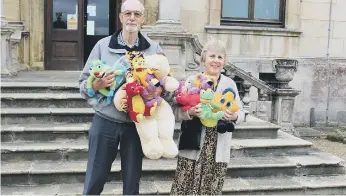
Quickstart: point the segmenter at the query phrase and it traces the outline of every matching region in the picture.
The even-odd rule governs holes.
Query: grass
[[[338,142],[346,144],[346,127],[340,127],[338,128],[331,133],[330,132],[327,136],[327,139],[331,141]]]

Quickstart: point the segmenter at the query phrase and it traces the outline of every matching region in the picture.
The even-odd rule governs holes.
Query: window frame
[[[247,0],[249,1],[248,12],[248,18],[228,17],[224,17],[222,16],[223,2],[225,0],[221,0],[221,8],[220,17],[221,19],[220,24],[222,25],[237,26],[257,26],[264,27],[262,26],[273,27],[284,27],[285,25],[285,18],[286,0],[280,0],[279,14],[279,18],[278,20],[274,19],[255,19],[254,16],[254,6],[255,0]]]

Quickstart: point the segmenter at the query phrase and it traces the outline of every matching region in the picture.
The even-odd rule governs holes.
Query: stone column
[[[157,22],[149,29],[145,31],[148,37],[159,43],[168,59],[170,64],[172,76],[179,80],[183,80],[189,75],[194,74],[200,71],[199,58],[200,52],[201,54],[202,47],[198,40],[197,36],[193,35],[186,30],[182,25],[180,21],[180,12],[181,0],[174,1],[170,0],[159,0],[159,18]]]
[[[187,32],[185,28],[182,25],[180,21],[181,0],[174,0],[176,1],[168,0],[160,0],[159,3],[159,18],[155,25],[153,26],[152,31],[155,32],[179,33],[185,33]]]
[[[12,28],[9,27],[8,23],[5,18],[6,17],[1,16],[1,77],[11,76],[16,74],[17,73],[13,70],[12,69],[12,57],[11,52],[12,48],[11,43],[11,36],[13,33],[14,32]],[[1,9],[3,9],[2,0],[1,1]]]

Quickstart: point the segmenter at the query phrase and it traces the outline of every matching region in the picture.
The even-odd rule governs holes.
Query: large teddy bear
[[[134,121],[139,135],[144,155],[150,159],[159,159],[160,157],[169,158],[173,158],[177,156],[178,152],[178,148],[173,139],[175,119],[172,109],[166,101],[162,99],[160,105],[153,105],[157,106],[155,111],[150,113],[152,115],[144,115],[144,118],[137,122]],[[152,70],[151,75],[152,73],[159,82],[160,80],[160,85],[163,85],[164,90],[172,92],[178,89],[179,85],[178,81],[172,77],[168,76],[170,69],[168,61],[166,57],[162,55],[157,55],[143,56],[143,58],[137,58],[140,54],[133,55],[130,60],[132,64],[132,74],[136,75],[134,68],[137,68],[137,71],[148,69]],[[115,94],[114,101],[115,106],[119,111],[123,111],[122,104],[122,99],[127,96],[126,92],[123,88],[130,83],[128,82],[123,85],[124,87],[119,89]],[[136,76],[134,78],[140,85],[144,87]],[[141,101],[140,102],[141,107],[149,108],[147,105],[143,106]],[[139,67],[138,62],[142,63],[143,67]],[[150,76],[150,81],[156,81]],[[128,107],[128,109],[132,109]]]

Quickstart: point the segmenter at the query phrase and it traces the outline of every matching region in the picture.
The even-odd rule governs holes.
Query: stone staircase
[[[87,159],[87,137],[91,119],[94,112],[80,96],[76,82],[50,82],[38,81],[34,82],[17,80],[2,81],[1,90],[1,195],[10,195],[28,194],[35,195],[81,195],[83,188]],[[258,119],[250,115],[245,123],[239,125],[234,133],[231,151],[232,155],[228,168],[228,172],[223,191],[224,194],[317,194],[324,195],[337,194],[341,195],[346,194],[346,174],[343,160],[337,157],[313,148],[311,143],[283,132],[275,125]],[[166,159],[154,160],[144,159],[140,194],[169,194],[176,165],[176,159]],[[112,167],[107,183],[102,194],[122,194],[120,159],[118,156]],[[179,136],[177,130],[175,137]]]

